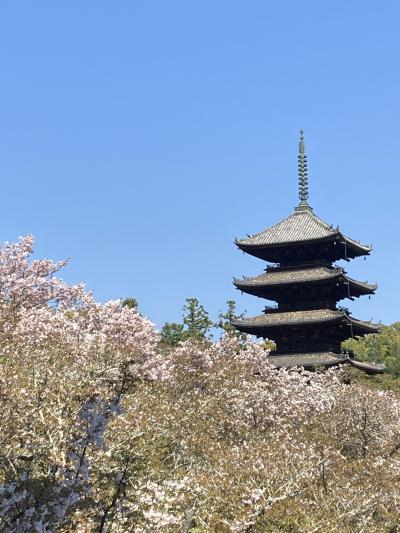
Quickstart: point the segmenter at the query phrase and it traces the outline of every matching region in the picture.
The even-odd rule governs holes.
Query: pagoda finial
[[[299,150],[298,161],[298,186],[299,192],[300,206],[308,206],[308,181],[307,160],[307,156],[305,152],[304,132],[301,129],[300,134]]]

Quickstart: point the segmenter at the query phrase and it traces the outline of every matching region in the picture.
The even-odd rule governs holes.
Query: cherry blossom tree
[[[349,379],[344,368],[310,372],[300,369],[276,369],[268,363],[266,346],[229,334],[217,342],[205,342],[194,337],[176,346],[165,346],[151,323],[133,308],[116,301],[99,304],[83,285],[67,285],[58,275],[66,263],[32,259],[33,239],[29,236],[0,248],[0,532],[193,532],[311,532],[372,533],[397,531],[400,505],[400,393],[369,386],[365,380]]]
[[[120,412],[123,395],[140,379],[146,379],[145,365],[156,355],[158,335],[151,323],[139,315],[136,309],[123,306],[119,300],[98,305],[83,285],[70,286],[54,275],[67,263],[48,260],[30,260],[33,249],[33,238],[28,236],[13,244],[5,243],[0,252],[0,379],[2,406],[0,413],[1,435],[0,461],[2,484],[2,510],[0,522],[3,529],[26,531],[50,531],[67,520],[73,510],[79,508],[88,497],[92,498],[93,487],[90,481],[90,462],[95,449],[104,450],[103,434],[111,418]]]

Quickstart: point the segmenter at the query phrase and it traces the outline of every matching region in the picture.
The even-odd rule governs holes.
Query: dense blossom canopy
[[[0,530],[8,532],[112,531],[117,532],[286,532],[339,531],[345,533],[395,531],[399,520],[400,482],[400,399],[395,392],[372,389],[349,379],[344,369],[315,372],[278,370],[267,363],[265,347],[229,333],[221,341],[187,340],[175,348],[161,344],[155,327],[133,307],[123,306],[119,300],[99,305],[83,285],[70,286],[55,276],[66,263],[30,259],[34,240],[28,236],[17,243],[2,246],[0,258],[0,393]]]

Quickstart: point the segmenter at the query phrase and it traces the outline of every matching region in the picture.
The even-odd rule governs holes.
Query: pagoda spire
[[[307,156],[305,152],[304,132],[301,129],[300,134],[299,150],[298,159],[298,187],[300,203],[299,206],[309,207],[307,202],[309,194],[308,191],[308,179],[307,160]]]

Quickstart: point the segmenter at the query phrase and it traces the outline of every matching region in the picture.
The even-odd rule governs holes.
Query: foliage
[[[396,377],[400,377],[400,321],[390,326],[383,326],[380,333],[366,336],[361,338],[349,339],[343,343],[343,349],[353,352],[359,360],[376,362],[385,364],[388,372]]]
[[[93,524],[100,524],[109,510],[112,490],[117,491],[127,467],[111,459],[103,467],[100,458],[104,456],[104,434],[110,421],[121,412],[121,398],[139,380],[153,376],[152,358],[156,359],[158,336],[150,322],[128,307],[123,307],[118,300],[99,305],[82,285],[69,286],[54,275],[65,265],[65,261],[54,263],[49,260],[29,260],[33,250],[33,238],[28,236],[13,244],[6,243],[0,250],[0,374],[1,396],[0,424],[1,430],[0,473],[0,530],[5,531],[52,531],[64,525],[69,528],[73,516],[79,516],[80,509],[86,509]],[[114,482],[108,482],[109,489],[101,491],[100,487],[110,475]],[[96,457],[100,461],[95,469]]]
[[[176,323],[172,323],[166,322],[162,328],[161,333],[161,341],[164,345],[173,346],[177,346],[184,341],[185,337],[185,332],[183,324]]]
[[[161,331],[161,344],[166,347],[169,346],[175,347],[189,338],[200,340],[204,340],[208,338],[210,329],[213,325],[212,321],[209,318],[208,313],[196,298],[187,298],[186,303],[183,308],[184,314],[182,324],[178,323],[165,323]]]
[[[186,327],[185,334],[186,338],[206,339],[210,329],[213,325],[213,323],[210,319],[208,313],[200,303],[197,298],[187,298],[183,309],[184,311],[183,322]]]
[[[233,300],[229,300],[225,303],[227,304],[227,308],[225,312],[219,312],[218,320],[215,325],[218,328],[222,330],[222,331],[231,335],[235,335],[239,339],[245,340],[246,335],[237,330],[233,324],[234,320],[240,319],[244,317],[244,313],[237,314],[236,307],[236,302]]]
[[[82,285],[70,286],[54,275],[65,265],[47,260],[29,260],[34,240],[29,236],[17,243],[4,245],[0,254],[0,498],[0,532],[147,532],[306,533],[321,531],[342,533],[395,531],[399,522],[400,476],[400,393],[367,386],[357,375],[340,369],[312,373],[301,370],[278,370],[268,363],[264,346],[228,334],[219,342],[204,341],[206,321],[198,323],[199,332],[175,347],[165,348],[152,324],[119,301],[98,304]],[[191,304],[196,315],[200,308],[196,301]]]
[[[237,315],[236,308],[236,304],[234,300],[227,300],[227,308],[225,312],[220,312],[216,324],[211,321],[207,312],[196,298],[188,298],[184,307],[184,311],[183,324],[166,322],[161,331],[161,340],[164,346],[177,346],[181,343],[190,338],[201,339],[207,339],[210,335],[210,328],[213,326],[231,335],[235,335],[238,339],[245,340],[247,336],[236,329],[233,325],[234,320],[244,317],[243,313]],[[271,348],[268,345],[267,349]]]
[[[122,302],[122,306],[125,306],[131,309],[137,309],[138,307],[138,303],[136,299],[132,297],[127,297],[129,298],[125,298]]]
[[[272,340],[268,339],[264,339],[262,343],[263,346],[265,350],[267,350],[270,352],[272,352],[276,350],[276,343]]]

